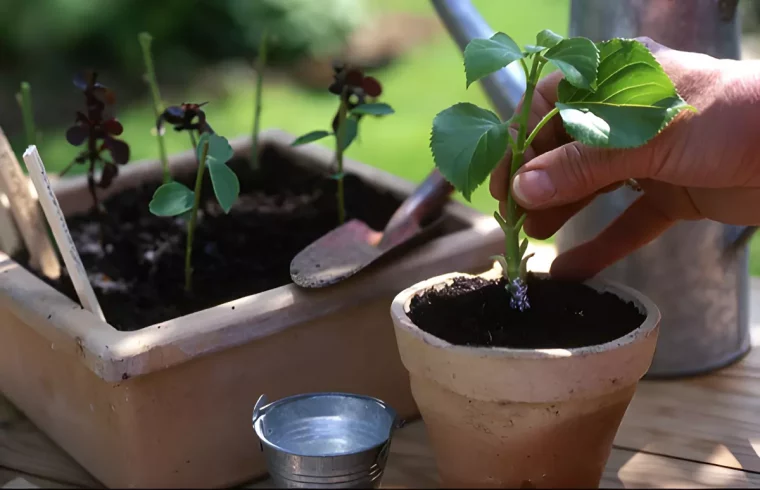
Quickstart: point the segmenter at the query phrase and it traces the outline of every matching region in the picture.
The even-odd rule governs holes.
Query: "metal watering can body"
[[[652,299],[662,311],[662,321],[656,353],[647,377],[679,377],[710,372],[740,359],[750,350],[749,309],[748,241],[756,227],[739,227],[703,220],[677,224],[651,243],[603,271],[599,276],[633,287]],[[720,58],[740,58],[739,27],[735,10],[737,2],[722,0],[691,0],[684,2],[661,0],[571,0],[570,35],[584,36],[596,41],[619,37],[647,36],[673,49],[701,52]],[[565,225],[556,236],[557,249],[561,252],[586,241],[600,232],[635,199],[636,193],[625,187],[616,191],[600,196]],[[462,49],[473,38],[490,37],[493,33],[468,0],[432,0],[433,5],[452,36]],[[501,117],[510,117],[524,90],[524,77],[513,76],[517,71],[503,70],[483,82],[484,88]]]

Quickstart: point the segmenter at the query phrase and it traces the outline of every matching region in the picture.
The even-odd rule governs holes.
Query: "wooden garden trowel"
[[[360,220],[350,220],[320,238],[301,251],[291,262],[291,277],[295,284],[308,288],[319,288],[334,284],[355,274],[389,252],[403,244],[408,244],[413,238],[420,238],[433,228],[440,220],[440,212],[455,188],[445,180],[438,170],[434,170],[401,205],[393,215],[382,232],[376,231]]]

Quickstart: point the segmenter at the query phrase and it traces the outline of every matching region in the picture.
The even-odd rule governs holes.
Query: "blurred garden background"
[[[229,138],[251,134],[255,91],[254,63],[264,27],[272,36],[269,67],[265,70],[262,128],[279,128],[295,134],[329,127],[337,99],[326,91],[332,77],[331,62],[339,57],[364,67],[384,85],[382,100],[394,106],[395,116],[364,121],[361,136],[348,151],[348,156],[419,183],[434,165],[428,145],[431,122],[436,113],[454,103],[465,101],[490,106],[479,85],[466,89],[461,54],[439,22],[429,0],[129,0],[28,0],[0,2],[0,57],[3,61],[3,75],[0,79],[0,123],[19,156],[27,144],[16,94],[22,81],[31,83],[40,152],[50,170],[66,167],[78,150],[67,143],[63,135],[85,100],[70,80],[79,71],[90,68],[98,71],[100,81],[117,92],[115,114],[125,127],[123,138],[132,146],[131,161],[157,157],[157,142],[151,131],[155,120],[148,86],[143,81],[144,68],[138,34],[145,30],[152,35],[156,71],[165,105],[207,101],[206,112],[215,131]],[[570,0],[473,0],[494,29],[509,33],[519,44],[530,44],[539,30],[547,28],[564,35],[568,28]],[[745,0],[741,4],[745,30],[745,57],[760,57],[756,34],[760,2]],[[485,185],[474,194],[471,205],[490,215],[495,207]],[[188,137],[168,131],[166,136],[169,153],[189,149]],[[752,273],[760,276],[760,235],[752,243]]]

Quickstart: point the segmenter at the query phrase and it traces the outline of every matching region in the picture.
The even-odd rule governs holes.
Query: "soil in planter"
[[[104,202],[108,212],[102,238],[98,217],[92,214],[72,217],[66,220],[108,322],[119,330],[135,330],[290,283],[290,260],[307,245],[337,226],[336,181],[326,173],[300,166],[275,147],[266,147],[261,158],[261,171],[256,177],[244,159],[230,162],[241,182],[241,196],[229,214],[225,214],[216,202],[207,172],[194,246],[194,292],[189,296],[184,293],[184,264],[186,225],[184,219],[156,217],[149,213],[148,205],[159,183],[146,185],[123,192]],[[378,231],[382,229],[401,202],[399,198],[353,175],[345,175],[345,192],[347,219],[359,218]],[[78,303],[77,295],[69,278],[65,275],[60,281],[46,281]],[[193,189],[194,174],[178,179]]]
[[[432,289],[412,298],[409,317],[420,329],[455,345],[521,348],[572,348],[602,344],[624,336],[639,327],[646,318],[632,303],[627,302],[608,292],[601,293],[583,284],[542,278],[529,274],[526,279],[531,308],[522,313],[511,308],[505,280],[488,280],[481,278],[457,278],[449,285],[437,290]]]

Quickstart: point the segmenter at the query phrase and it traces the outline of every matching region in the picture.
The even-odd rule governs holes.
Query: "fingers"
[[[622,258],[645,245],[657,237],[674,224],[675,220],[665,214],[644,195],[639,198],[632,204],[615,220],[595,238],[579,246],[559,255],[553,262],[550,272],[551,276],[558,279],[582,281],[590,278]]]
[[[587,147],[575,142],[537,156],[522,167],[515,176],[512,183],[513,197],[520,206],[529,210],[544,209],[583,200],[607,187],[630,178],[646,178],[652,173],[655,162],[650,145],[622,151]]]
[[[624,183],[616,183],[602,189],[593,195],[578,201],[553,208],[529,211],[526,217],[523,229],[528,236],[532,238],[544,240],[555,234],[566,222],[589,204],[599,195],[607,192],[611,192],[621,187]]]
[[[592,196],[585,199],[559,207],[549,209],[532,211],[528,212],[523,227],[523,229],[527,236],[535,239],[544,240],[554,235],[564,224],[592,201],[595,196]]]

